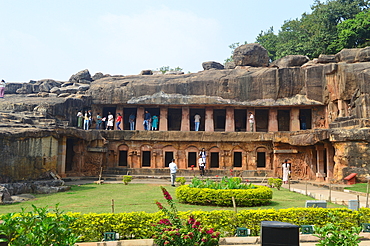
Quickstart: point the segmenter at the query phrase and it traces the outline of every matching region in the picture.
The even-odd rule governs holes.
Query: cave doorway
[[[278,131],[289,131],[290,129],[290,110],[278,110]]]
[[[180,131],[181,127],[182,115],[182,109],[180,108],[169,108],[168,111],[168,121],[167,119],[168,126],[168,130],[171,131]]]
[[[267,109],[256,109],[255,112],[255,118],[256,132],[267,132],[268,130],[269,112],[269,110]]]
[[[225,131],[226,115],[226,109],[214,109],[213,113],[214,125],[214,131]]]

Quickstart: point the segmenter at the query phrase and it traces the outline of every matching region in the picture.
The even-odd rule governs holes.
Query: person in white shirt
[[[175,159],[174,160],[173,158],[171,163],[169,163],[170,174],[171,178],[171,185],[174,186],[175,186],[176,177],[176,173],[178,169],[176,163],[174,163]]]
[[[197,112],[194,117],[195,129],[195,131],[199,131],[200,121],[201,117]]]
[[[206,163],[206,155],[207,157],[205,149],[203,147],[202,149],[199,153],[199,156],[202,160],[205,165]]]
[[[255,121],[254,116],[252,112],[249,112],[249,117],[250,131],[253,132],[254,130],[254,125]]]
[[[205,163],[203,162],[203,158],[199,158],[198,160],[198,164],[200,171],[200,175],[203,176],[205,175]]]

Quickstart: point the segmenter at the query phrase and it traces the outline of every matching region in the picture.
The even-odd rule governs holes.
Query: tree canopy
[[[267,31],[262,31],[256,38],[256,42],[259,43],[267,49],[271,60],[275,60],[288,55],[305,55],[311,58],[317,57],[321,54],[334,54],[345,48],[354,48],[363,47],[370,44],[370,1],[364,0],[327,0],[325,3],[319,0],[315,0],[311,7],[312,13],[303,13],[300,18],[290,20],[286,20],[276,34],[271,26]]]

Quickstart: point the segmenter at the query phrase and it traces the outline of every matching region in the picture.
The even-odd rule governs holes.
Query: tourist
[[[171,178],[171,185],[174,186],[175,186],[176,176],[177,168],[178,170],[176,163],[174,163],[175,159],[174,160],[173,158],[171,163],[169,163],[170,174]]]
[[[199,131],[200,121],[201,117],[197,112],[194,117],[195,131]]]
[[[150,130],[151,126],[150,127],[151,123],[151,114],[146,110],[145,112],[143,126],[144,124],[144,130]]]
[[[306,116],[304,115],[300,115],[300,120],[301,130],[306,130],[307,129],[306,126]]]
[[[289,165],[288,160],[285,160],[282,164],[283,179],[283,183],[286,184],[288,183],[290,172],[290,163]]]
[[[249,117],[250,131],[253,132],[254,130],[254,125],[255,121],[254,116],[252,112],[249,112]]]
[[[90,110],[88,110],[89,123],[89,127],[91,127],[92,123],[92,111]]]
[[[100,115],[100,113],[97,113],[97,115],[96,120],[97,118],[96,125],[96,129],[100,130],[102,125],[102,121],[103,123],[102,118]]]
[[[158,118],[155,114],[152,118],[151,129],[152,131],[156,131],[158,127]]]
[[[116,126],[118,130],[123,130],[120,128],[121,120],[122,122],[122,117],[120,113],[117,113],[116,124]]]
[[[83,115],[81,111],[78,111],[77,116],[78,117],[77,120],[78,126],[77,124],[78,128],[82,128],[83,122]]]
[[[114,122],[114,117],[111,112],[108,113],[107,122],[107,126],[106,130],[113,130]]]
[[[130,130],[135,130],[135,117],[134,113],[131,113],[129,117]]]
[[[203,147],[199,154],[199,156],[202,160],[205,165],[206,163],[206,152],[204,148]]]
[[[87,111],[85,111],[84,120],[83,129],[85,130],[89,130],[89,121],[90,123],[89,119],[89,115]]]
[[[199,158],[198,160],[198,164],[200,171],[200,176],[204,176],[205,174],[205,161],[204,163],[203,158]]]
[[[6,82],[3,80],[1,80],[0,85],[0,98],[4,98],[4,94],[6,85]]]

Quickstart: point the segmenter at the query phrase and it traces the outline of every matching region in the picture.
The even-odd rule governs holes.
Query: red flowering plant
[[[155,243],[159,246],[167,245],[170,246],[187,246],[191,245],[208,246],[214,246],[219,245],[220,232],[216,232],[211,228],[206,228],[202,227],[200,222],[196,220],[192,215],[187,220],[183,220],[178,217],[178,212],[170,194],[168,192],[164,187],[161,187],[164,196],[170,208],[168,209],[163,206],[160,202],[156,201],[158,208],[163,211],[167,218],[159,220],[155,227],[156,232],[153,237]]]

